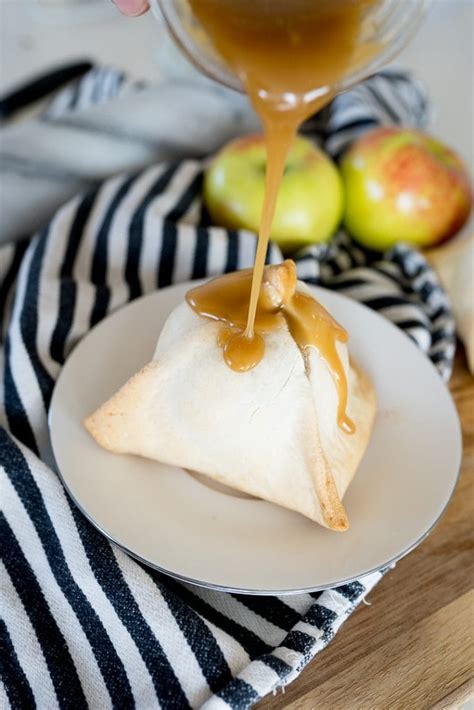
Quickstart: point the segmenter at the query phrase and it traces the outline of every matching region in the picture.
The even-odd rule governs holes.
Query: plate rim
[[[378,572],[394,567],[396,563],[415,549],[431,534],[440,521],[452,499],[460,478],[463,456],[463,441],[462,430],[457,410],[450,392],[445,388],[456,419],[457,441],[460,455],[456,475],[451,489],[444,505],[435,519],[422,535],[401,551],[382,564],[357,575],[340,580],[335,580],[323,585],[297,588],[273,589],[258,589],[218,584],[184,575],[161,566],[141,556],[117,540],[90,515],[76,498],[63,475],[57,461],[53,441],[53,430],[52,417],[53,407],[59,384],[65,373],[68,361],[73,353],[91,334],[102,327],[107,321],[118,313],[164,291],[177,290],[204,283],[214,276],[190,281],[173,284],[152,291],[122,305],[110,313],[82,336],[69,353],[60,371],[55,383],[47,415],[48,436],[54,469],[69,497],[83,515],[106,539],[133,559],[170,578],[202,588],[222,592],[255,596],[285,596],[317,592],[335,588],[363,579]],[[400,335],[404,334],[394,323],[366,305],[339,292],[314,284],[305,284],[311,289],[328,293],[361,309],[380,319]],[[439,374],[429,357],[424,354],[424,362],[434,370],[439,379]],[[405,335],[410,344],[419,355],[423,355],[419,347]]]

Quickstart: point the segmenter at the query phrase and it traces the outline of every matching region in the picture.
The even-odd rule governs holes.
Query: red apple
[[[406,128],[384,127],[370,132],[354,143],[344,155],[341,167],[346,193],[346,201],[344,221],[349,232],[363,245],[379,250],[385,250],[398,241],[410,242],[421,247],[434,245],[452,237],[466,221],[471,209],[472,195],[467,169],[458,155],[439,141],[419,131]]]

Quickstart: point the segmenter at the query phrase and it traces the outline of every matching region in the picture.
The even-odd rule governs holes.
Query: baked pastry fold
[[[348,522],[342,499],[355,473],[369,441],[376,408],[374,388],[366,374],[355,364],[350,362],[346,343],[337,342],[336,347],[347,377],[348,397],[346,412],[355,425],[354,433],[347,433],[338,424],[338,390],[326,362],[316,348],[310,346],[303,354],[285,325],[265,335],[265,355],[258,365],[245,373],[235,372],[226,365],[218,341],[220,323],[198,315],[183,301],[170,315],[162,331],[152,360],[85,421],[85,426],[100,446],[118,454],[134,454],[202,473],[222,484],[295,511],[330,529],[346,530]],[[312,294],[305,284],[298,282],[297,290]]]

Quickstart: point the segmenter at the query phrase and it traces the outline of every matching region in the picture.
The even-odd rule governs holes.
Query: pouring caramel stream
[[[246,298],[239,306],[239,316],[232,324],[233,332],[227,335],[225,347],[226,361],[235,370],[245,370],[255,366],[264,355],[265,345],[260,320],[265,317],[258,308],[269,238],[279,189],[288,153],[300,123],[331,100],[333,88],[346,75],[357,68],[379,49],[363,43],[361,38],[366,11],[379,0],[251,0],[188,0],[191,8],[217,52],[240,79],[262,121],[267,151],[265,193],[254,269],[243,278],[248,286]],[[231,301],[235,282],[225,277],[222,287],[213,287],[206,300],[206,315],[221,320],[222,304]],[[333,323],[313,317],[314,327],[333,329],[331,339],[340,339],[341,334]],[[297,320],[293,321],[289,311],[284,311],[292,334],[298,333]],[[339,390],[341,404],[344,392],[341,384]],[[346,379],[342,371],[339,378]]]

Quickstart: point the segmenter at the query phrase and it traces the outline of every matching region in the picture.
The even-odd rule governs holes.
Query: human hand
[[[117,6],[122,14],[133,17],[139,16],[145,13],[149,8],[149,4],[147,0],[112,0]]]

